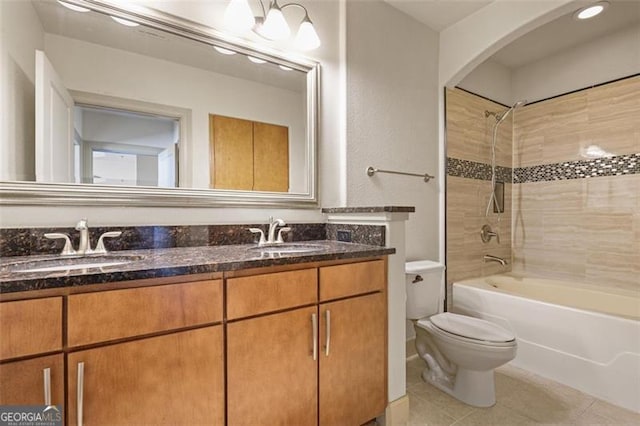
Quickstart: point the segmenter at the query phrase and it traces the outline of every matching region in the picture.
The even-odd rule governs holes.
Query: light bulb
[[[602,1],[580,9],[574,13],[573,18],[579,20],[583,20],[592,18],[596,16],[605,10],[609,6],[609,2],[605,1]]]
[[[131,27],[135,27],[139,26],[139,24],[135,22],[124,19],[119,17],[113,16],[111,16],[112,19],[117,22],[123,25]]]
[[[286,21],[280,8],[274,0],[271,5],[264,22],[257,31],[262,36],[271,40],[283,40],[290,36],[290,30]]]
[[[262,59],[251,56],[248,56],[248,59],[252,62],[258,64],[263,64],[267,62],[267,61]]]
[[[278,65],[280,69],[284,70],[285,71],[293,71],[293,69],[287,66],[283,65]]]
[[[218,52],[225,55],[235,55],[236,53],[235,51],[217,46],[213,46],[214,49]]]
[[[58,3],[63,6],[71,10],[78,12],[88,12],[91,10],[90,9],[75,5],[75,4],[65,2],[65,1],[58,0]]]
[[[318,48],[321,44],[320,40],[318,36],[312,23],[307,15],[301,24],[295,39],[295,45],[298,49],[306,51],[311,50]]]
[[[242,32],[250,30],[255,24],[255,19],[247,0],[231,0],[224,13],[224,22],[226,27],[235,32]]]

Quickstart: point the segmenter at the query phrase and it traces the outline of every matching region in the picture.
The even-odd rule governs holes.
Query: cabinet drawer
[[[384,290],[386,281],[386,269],[384,260],[373,261],[348,264],[324,267],[320,267],[320,300],[323,301],[329,300],[376,291]]]
[[[218,322],[222,322],[222,280],[210,280],[179,284],[119,290],[73,295],[68,297],[68,345],[72,347],[198,325]]]
[[[57,297],[40,299],[0,303],[0,359],[6,359],[61,350],[62,346],[62,297]]]
[[[309,269],[227,279],[227,319],[235,319],[310,304],[317,302],[317,269]]]

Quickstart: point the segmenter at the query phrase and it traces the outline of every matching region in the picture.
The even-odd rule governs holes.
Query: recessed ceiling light
[[[609,2],[606,1],[602,1],[597,3],[584,7],[576,11],[573,15],[574,19],[580,20],[584,20],[592,18],[600,14],[609,6]]]
[[[131,27],[135,27],[139,26],[139,24],[135,22],[124,19],[119,17],[113,16],[111,16],[112,19],[117,22],[123,25]]]
[[[236,53],[235,51],[217,46],[213,46],[214,49],[218,52],[225,55],[235,55]]]
[[[267,61],[262,59],[251,56],[248,56],[248,59],[252,62],[258,64],[263,64],[267,62]]]
[[[71,10],[78,12],[88,12],[91,10],[90,9],[75,5],[75,4],[64,2],[66,1],[58,0],[58,3],[63,6]]]
[[[293,69],[289,67],[283,65],[279,65],[279,68],[285,71],[292,71]]]

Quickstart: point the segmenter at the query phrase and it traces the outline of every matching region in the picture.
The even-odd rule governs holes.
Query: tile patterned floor
[[[496,370],[496,405],[490,408],[474,408],[462,403],[423,381],[421,375],[424,364],[422,360],[416,358],[407,362],[407,385],[410,402],[410,426],[445,425],[503,425],[507,426],[526,425],[640,425],[640,415],[597,399],[574,389],[514,367],[507,365]]]

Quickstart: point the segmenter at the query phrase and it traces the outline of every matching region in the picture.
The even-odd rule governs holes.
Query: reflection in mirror
[[[74,168],[76,177],[81,176],[81,182],[114,185],[177,187],[176,175],[178,146],[180,138],[178,120],[172,117],[152,116],[128,110],[103,108],[91,106],[76,105],[74,109],[74,141],[75,155]]]
[[[2,84],[4,111],[11,111],[2,121],[2,149],[1,180],[208,189],[225,187],[213,185],[218,169],[231,168],[225,157],[216,153],[210,132],[210,116],[232,117],[252,123],[267,123],[285,131],[286,156],[261,162],[285,172],[286,186],[227,187],[224,191],[235,190],[315,195],[313,184],[315,96],[310,95],[312,65],[280,67],[293,64],[258,51],[242,54],[222,54],[212,48],[212,41],[197,37],[186,38],[151,26],[125,26],[96,11],[81,13],[64,7],[54,0],[0,2],[3,31],[2,48],[7,57]]]

